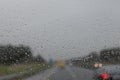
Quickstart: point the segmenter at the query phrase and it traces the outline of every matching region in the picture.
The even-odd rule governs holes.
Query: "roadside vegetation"
[[[99,52],[100,53],[95,52],[95,51],[90,53],[90,54],[83,57],[75,58],[77,59],[72,59],[72,61],[74,65],[86,68],[94,68],[94,64],[97,63],[101,63],[104,65],[102,66],[107,65],[120,65],[120,48],[118,47],[119,48],[114,48],[104,49]]]
[[[31,48],[29,46],[21,45],[16,46],[12,45],[1,45],[0,48],[0,77],[13,74],[18,74],[31,75],[43,70],[47,69],[49,66],[45,60],[40,55],[34,56],[33,55]]]
[[[5,65],[1,65],[0,68],[0,72],[1,76],[12,74],[27,73],[25,72],[29,73],[27,72],[31,73],[35,73],[34,72],[43,70],[49,67],[48,66],[47,64],[39,64],[33,63],[31,64],[23,64],[9,65],[11,66]]]

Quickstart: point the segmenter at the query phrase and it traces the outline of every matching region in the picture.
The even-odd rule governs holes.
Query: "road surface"
[[[42,73],[40,73],[36,75],[26,79],[24,80],[93,80],[93,73],[95,73],[91,70],[82,68],[75,67],[73,66],[66,66],[66,68],[65,69],[61,69],[56,67],[53,67],[53,68],[46,71]]]

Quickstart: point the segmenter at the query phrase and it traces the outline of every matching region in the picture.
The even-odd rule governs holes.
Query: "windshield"
[[[95,80],[102,79],[101,74],[105,73],[110,75],[106,79],[110,80],[115,79],[120,80],[120,22],[120,9],[119,11],[120,4],[120,0],[0,0],[0,80]]]

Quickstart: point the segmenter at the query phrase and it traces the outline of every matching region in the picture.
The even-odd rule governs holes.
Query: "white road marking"
[[[71,71],[71,69],[69,67],[67,68],[66,69],[75,80],[77,79],[77,77],[73,71]]]
[[[52,77],[53,73],[54,75],[57,69],[55,67],[55,69],[48,74],[48,75],[43,78],[43,80],[49,80],[49,79],[51,75]]]

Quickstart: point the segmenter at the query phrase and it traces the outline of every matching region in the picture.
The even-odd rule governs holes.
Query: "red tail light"
[[[101,74],[101,77],[104,79],[108,79],[110,77],[109,74],[105,73]]]

